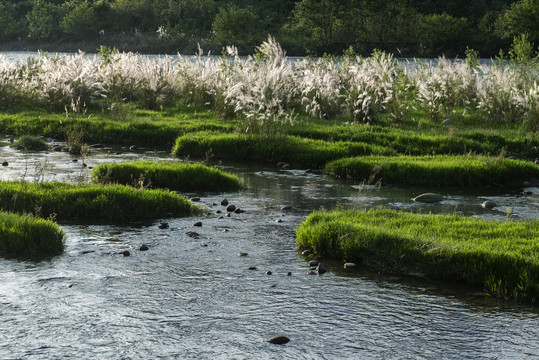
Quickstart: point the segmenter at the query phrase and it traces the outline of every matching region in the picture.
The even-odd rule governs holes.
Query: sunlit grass
[[[517,222],[503,222],[451,215],[415,214],[390,210],[378,210],[358,211],[350,210],[312,213],[297,231],[297,243],[300,250],[308,249],[321,256],[360,263],[365,267],[388,273],[421,273],[431,278],[464,282],[483,289],[493,295],[536,302],[539,296],[539,221]]]

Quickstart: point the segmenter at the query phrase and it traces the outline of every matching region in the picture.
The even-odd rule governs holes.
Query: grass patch
[[[183,106],[179,106],[161,111],[134,109],[121,120],[116,119],[113,114],[107,111],[100,112],[96,110],[87,112],[84,116],[66,117],[65,113],[50,113],[40,109],[28,110],[0,114],[0,133],[11,134],[17,136],[29,134],[43,136],[65,140],[66,134],[76,126],[82,135],[81,141],[89,144],[96,143],[143,146],[161,149],[170,149],[177,137],[191,132],[204,131],[214,131],[229,132],[234,130],[235,121],[221,119],[209,111],[199,110]]]
[[[101,164],[92,170],[92,177],[94,182],[101,183],[116,183],[128,185],[148,185],[153,188],[167,188],[173,190],[188,192],[197,191],[212,191],[217,192],[235,190],[241,188],[241,182],[237,177],[222,171],[218,169],[200,164],[196,164],[173,162],[164,162],[156,163],[149,161],[136,161],[134,162],[114,164]]]
[[[158,189],[152,190],[144,189],[144,190],[122,185],[105,186],[101,185],[75,185],[57,182],[43,183],[13,182],[0,182],[0,206],[3,210],[21,213],[34,213],[43,217],[55,217],[60,220],[69,219],[77,219],[107,221],[138,221],[173,216],[185,216],[196,212],[198,208],[191,204],[189,200],[171,191]]]
[[[30,151],[44,151],[49,149],[47,143],[37,136],[26,135],[19,138],[14,142],[13,147],[19,150]]]
[[[406,274],[412,272],[424,273],[431,278],[465,282],[473,286],[482,288],[491,295],[536,302],[539,297],[539,220],[527,222],[502,222],[472,218],[455,215],[431,215],[407,213],[390,210],[371,210],[358,211],[350,210],[312,213],[297,230],[297,244],[300,249],[310,249],[317,255],[361,263],[367,267],[384,272]]]
[[[285,161],[294,166],[311,167],[323,167],[326,162],[349,156],[376,154],[392,155],[395,151],[378,146],[370,145],[366,143],[338,141],[334,142],[320,140],[306,139],[290,136],[285,136],[270,138],[259,136],[247,136],[232,134],[198,133],[182,136],[177,139],[172,151],[174,156],[179,157],[191,156],[196,157],[203,157],[210,152],[219,158],[265,162],[276,162]]]
[[[493,184],[508,184],[520,180],[539,178],[539,167],[528,161],[507,159],[498,157],[467,155],[439,155],[437,156],[398,156],[390,157],[374,156],[347,158],[334,161],[327,164],[325,169],[327,173],[337,177],[346,178],[357,180],[369,179],[371,175],[376,174],[375,180],[381,179],[385,183],[415,185],[478,186]]]
[[[21,215],[0,211],[0,255],[6,257],[41,258],[57,255],[63,252],[64,248],[65,234],[57,224],[50,220],[46,220],[28,215]]]

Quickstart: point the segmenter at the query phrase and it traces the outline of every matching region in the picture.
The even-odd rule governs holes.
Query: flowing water
[[[324,175],[237,163],[217,165],[239,176],[245,182],[245,189],[236,193],[186,194],[199,197],[208,214],[188,218],[164,219],[137,225],[117,225],[60,223],[67,233],[66,253],[41,263],[0,258],[0,359],[172,359],[396,359],[521,359],[539,358],[539,311],[535,308],[491,300],[470,289],[413,278],[382,276],[361,270],[346,272],[340,263],[327,263],[328,272],[321,276],[308,275],[308,259],[298,254],[295,244],[295,229],[312,210],[338,206],[385,206],[409,210],[441,212],[460,212],[474,217],[531,219],[539,216],[539,188],[527,188],[526,192],[491,189],[469,190],[444,188],[435,190],[448,196],[440,205],[419,205],[410,200],[419,193],[434,190],[424,188],[368,187],[360,192],[357,185],[338,181]],[[9,161],[9,166],[0,168],[0,179],[84,181],[90,168],[101,162],[140,159],[162,160],[169,158],[167,153],[107,148],[88,155],[86,168],[66,153],[25,153],[13,150],[5,140],[0,145],[0,161]],[[226,217],[220,202],[224,197],[247,212]],[[292,339],[286,346],[272,345],[266,341],[275,335],[284,335]],[[501,204],[493,211],[486,211],[479,206],[487,198]],[[157,227],[162,220],[170,223],[168,230]],[[198,231],[200,239],[187,236],[187,231]],[[141,244],[149,245],[149,251],[138,251]],[[280,210],[285,204],[294,208],[287,212]],[[132,252],[128,258],[120,254],[125,250]],[[196,221],[202,221],[203,227],[193,227]]]

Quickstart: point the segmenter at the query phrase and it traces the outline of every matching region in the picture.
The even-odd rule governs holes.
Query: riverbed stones
[[[489,200],[482,202],[482,207],[485,209],[491,210],[492,209],[498,205],[493,201]]]
[[[202,222],[198,221],[200,222],[196,222],[193,226],[198,227],[202,227]]]
[[[236,210],[236,206],[234,205],[228,205],[226,209],[227,212],[234,212]]]
[[[139,249],[141,251],[145,251],[149,250],[149,247],[147,245],[143,244],[142,244]]]
[[[271,344],[283,345],[291,341],[290,340],[288,337],[284,336],[275,336],[268,340],[268,342],[273,343]]]
[[[187,231],[189,232],[186,232],[186,235],[195,239],[199,239],[200,238],[200,234],[196,232],[191,231]]]
[[[323,263],[319,263],[316,269],[316,271],[317,271],[319,275],[321,275],[327,272],[325,265]]]
[[[272,275],[272,271],[268,271],[270,270],[266,271],[266,275]]]
[[[234,211],[234,213],[239,214],[243,213],[246,211],[239,208],[236,208]]]
[[[222,206],[227,206],[229,202],[228,201],[226,198],[222,200],[221,203]]]
[[[2,164],[3,167],[7,167],[9,165],[8,161],[4,161]]]
[[[424,193],[413,198],[413,201],[417,202],[428,203],[436,203],[441,201],[445,198],[443,196],[435,193]]]
[[[250,270],[257,270],[257,267],[255,266],[251,266],[247,269]]]
[[[356,267],[356,264],[354,263],[348,262],[344,264],[344,268],[347,269],[351,269]]]
[[[312,260],[309,262],[309,266],[311,267],[315,267],[318,266],[319,262],[316,260]]]
[[[165,229],[169,228],[169,224],[166,222],[162,222],[158,227],[161,229]]]
[[[290,276],[293,274],[291,272],[286,272],[288,273],[285,275]]]
[[[316,275],[316,272],[313,270],[309,270],[307,274],[310,275]]]
[[[125,258],[126,257],[130,256],[130,252],[127,250],[126,250],[122,252],[122,254]]]

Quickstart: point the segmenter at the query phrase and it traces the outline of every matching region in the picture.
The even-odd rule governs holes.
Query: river
[[[495,189],[436,189],[449,197],[439,205],[420,205],[410,201],[413,196],[431,189],[394,187],[370,188],[360,193],[356,184],[342,182],[323,175],[243,163],[224,163],[216,165],[240,177],[245,182],[245,189],[236,193],[186,194],[199,196],[208,213],[198,217],[166,219],[136,225],[115,225],[60,223],[67,233],[66,253],[46,261],[36,262],[0,259],[0,359],[98,359],[513,359],[539,359],[539,312],[537,308],[485,298],[472,289],[413,278],[382,276],[361,269],[350,272],[344,270],[341,263],[327,262],[328,272],[321,276],[308,275],[308,260],[296,251],[295,229],[311,211],[322,207],[349,206],[379,206],[437,212],[459,212],[472,216],[507,219],[506,207],[512,209],[514,219],[538,218],[539,214],[539,188],[527,188],[531,194]],[[86,179],[89,170],[64,152],[26,154],[12,149],[6,139],[0,145],[0,161],[9,161],[9,166],[0,169],[0,179],[57,180],[76,182]],[[167,160],[167,153],[141,149],[135,152],[120,148],[106,148],[91,154],[85,161],[91,168],[100,162],[138,159]],[[217,213],[223,198],[247,211],[228,217]],[[493,199],[500,204],[501,211],[486,211],[479,205],[486,199]],[[292,341],[283,346],[269,344],[266,340],[277,335],[286,335]],[[168,230],[157,227],[162,220],[170,223]],[[200,239],[187,236],[187,231],[198,231]],[[281,211],[283,205],[292,205],[292,212]],[[149,251],[138,251],[141,244],[149,245]],[[132,252],[128,258],[119,254],[125,250]],[[204,224],[201,228],[193,226],[198,220]]]

